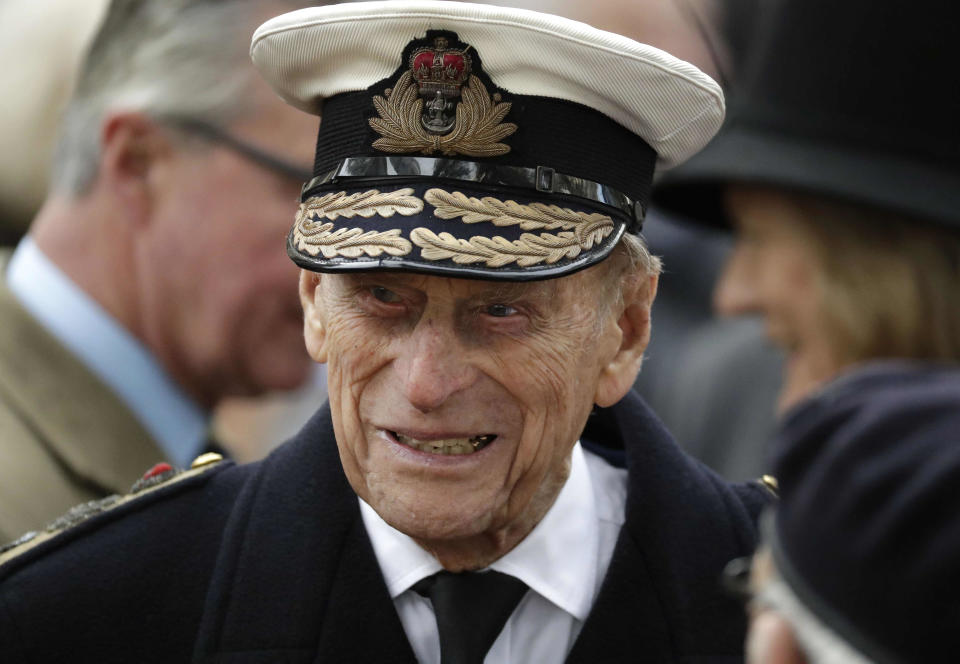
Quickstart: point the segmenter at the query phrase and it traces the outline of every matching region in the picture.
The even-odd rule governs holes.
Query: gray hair
[[[599,313],[596,318],[595,334],[600,334],[604,331],[607,320],[607,314],[624,306],[625,300],[625,292],[640,280],[659,275],[662,269],[661,259],[651,253],[643,236],[625,233],[617,244],[608,258],[601,262],[597,274],[599,289],[597,304]]]
[[[659,275],[662,270],[662,260],[650,252],[644,236],[626,233],[622,239],[619,246],[627,262],[626,269],[631,270],[642,270],[649,276]]]
[[[625,233],[603,264],[607,266],[603,274],[601,283],[605,284],[603,294],[600,299],[601,303],[612,308],[622,306],[625,287],[638,278],[646,278],[660,275],[662,268],[662,260],[651,253],[643,236],[629,233]]]
[[[260,19],[268,18],[265,11],[272,5],[280,8],[274,13],[314,3],[280,0],[113,0],[82,64],[75,91],[64,115],[53,166],[51,188],[63,194],[78,195],[89,190],[99,169],[102,120],[109,111],[141,111],[161,121],[165,118],[188,118],[218,124],[228,123],[252,111],[248,89],[255,75],[248,53],[251,35]]]

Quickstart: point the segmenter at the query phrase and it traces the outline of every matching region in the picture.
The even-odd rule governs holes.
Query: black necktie
[[[487,652],[494,642],[514,609],[526,591],[526,585],[516,578],[495,571],[456,573],[442,571],[419,582],[412,587],[418,594],[431,599],[439,631],[441,655],[441,664],[482,664]]]

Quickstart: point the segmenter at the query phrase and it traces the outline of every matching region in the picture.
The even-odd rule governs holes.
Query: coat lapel
[[[596,601],[566,661],[570,664],[590,664],[601,661],[628,661],[666,663],[675,661],[670,642],[669,630],[653,584],[641,554],[625,528],[620,533],[609,568]]]
[[[689,664],[735,664],[741,662],[745,619],[741,606],[720,591],[719,576],[728,560],[751,553],[755,543],[755,514],[748,510],[725,482],[700,463],[682,453],[661,423],[637,395],[632,393],[613,408],[602,410],[590,420],[583,438],[625,451],[629,476],[625,521],[599,595],[567,662],[624,661]]]
[[[385,585],[361,519],[357,499],[343,474],[327,407],[322,409],[293,441],[262,462],[242,492],[232,512],[208,595],[195,651],[195,660],[209,662],[262,662],[363,661],[415,663],[415,659]]]
[[[316,662],[377,662],[403,664],[414,664],[416,660],[384,581],[358,511],[357,516],[344,542],[344,554],[333,584],[317,649]]]

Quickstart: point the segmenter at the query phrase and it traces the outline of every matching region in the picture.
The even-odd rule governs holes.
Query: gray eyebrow
[[[490,284],[489,288],[482,289],[469,298],[473,300],[495,300],[514,301],[531,297],[535,299],[547,299],[556,295],[558,289],[555,279],[535,282],[500,282]]]
[[[483,282],[485,287],[479,289],[466,299],[473,301],[482,300],[486,301],[495,300],[513,301],[530,298],[539,299],[548,299],[556,296],[559,289],[558,279],[527,282]],[[412,276],[397,272],[368,273],[344,274],[350,282],[361,285],[373,282],[384,282],[385,286],[389,287],[389,283],[381,277],[386,274],[404,284],[410,279],[416,278],[417,274]]]

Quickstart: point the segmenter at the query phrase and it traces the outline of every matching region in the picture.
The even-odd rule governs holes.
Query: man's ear
[[[650,336],[650,312],[656,294],[659,276],[639,274],[624,285],[623,300],[624,307],[617,322],[620,337],[619,346],[607,364],[603,367],[594,400],[597,405],[605,407],[613,405],[626,395],[636,380]]]
[[[313,360],[319,363],[327,362],[325,343],[326,333],[322,310],[317,301],[320,295],[319,290],[321,274],[301,269],[299,284],[300,299],[304,314],[304,334],[305,342],[308,353]]]
[[[172,147],[168,138],[160,126],[147,115],[137,112],[115,112],[107,115],[101,129],[101,158],[98,178],[123,205],[128,223],[142,222],[148,218],[153,195],[151,189],[156,183],[155,175],[159,167],[171,153]]]

